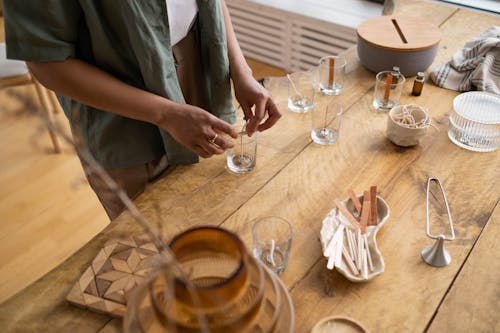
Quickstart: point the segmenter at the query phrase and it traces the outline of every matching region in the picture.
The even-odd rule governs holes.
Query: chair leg
[[[47,91],[37,80],[33,79],[33,82],[42,107],[45,111],[48,118],[49,123],[53,125],[55,124],[54,117],[54,112],[52,107],[47,96]],[[61,151],[59,140],[53,128],[49,127],[49,134],[51,139],[56,153],[60,153]]]

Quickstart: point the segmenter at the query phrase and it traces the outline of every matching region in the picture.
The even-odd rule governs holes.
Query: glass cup
[[[227,166],[229,170],[235,173],[248,173],[254,168],[256,164],[257,148],[258,136],[258,132],[255,132],[253,136],[249,137],[245,131],[238,132],[238,135],[234,147],[226,150],[226,156]]]
[[[334,143],[338,140],[341,123],[342,105],[339,103],[332,102],[332,103],[316,105],[312,113],[312,124],[311,137],[314,142],[323,145],[329,145]]]
[[[305,71],[301,72],[295,72],[287,75],[288,81],[288,106],[291,111],[298,113],[304,113],[310,111],[313,107],[315,85],[314,78],[315,76],[313,71]]]
[[[401,73],[394,71],[381,71],[376,76],[376,81],[373,101],[373,105],[377,111],[388,111],[395,106],[399,105],[399,102],[405,80],[405,77]]]
[[[340,56],[325,56],[320,59],[318,68],[319,88],[322,93],[329,96],[334,95],[339,95],[343,89],[345,72],[346,62],[345,58]]]
[[[290,252],[293,233],[291,224],[282,218],[273,216],[263,218],[255,222],[252,229],[253,235],[253,255],[262,262],[270,269],[278,275],[282,273],[286,268]]]

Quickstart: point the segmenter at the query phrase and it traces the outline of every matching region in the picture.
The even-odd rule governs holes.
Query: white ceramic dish
[[[336,269],[349,280],[355,282],[365,282],[370,280],[384,272],[385,268],[385,264],[382,254],[379,249],[376,240],[376,235],[379,229],[384,225],[390,214],[390,210],[386,201],[379,196],[377,196],[377,207],[378,213],[377,220],[378,222],[376,226],[368,226],[366,230],[367,238],[374,269],[368,273],[366,277],[364,277],[360,274],[358,275],[354,275],[348,266],[343,256],[339,266],[335,266]],[[328,242],[339,225],[337,221],[339,220],[333,217],[337,214],[337,208],[333,208],[323,220],[320,234],[320,238],[323,250],[324,251]],[[354,206],[350,198],[343,201],[346,207],[350,212],[354,212]],[[359,199],[362,203],[363,195],[358,195]]]
[[[364,333],[368,332],[366,328],[363,327],[363,325],[353,319],[348,317],[338,316],[332,316],[321,319],[311,330],[311,333],[328,333],[335,332],[342,333],[340,332],[359,333]]]

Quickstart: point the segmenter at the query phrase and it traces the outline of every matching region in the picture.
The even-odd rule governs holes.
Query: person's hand
[[[237,133],[231,125],[206,111],[198,107],[186,104],[184,105],[178,104],[174,107],[171,107],[167,115],[162,119],[158,125],[169,133],[175,140],[193,151],[201,157],[208,158],[215,154],[222,154],[225,150],[234,146],[233,140],[222,134],[226,134],[233,138],[237,138]]]
[[[247,122],[246,129],[248,135],[251,136],[256,131],[263,131],[273,126],[278,121],[281,116],[281,114],[268,91],[257,82],[248,72],[244,74],[238,75],[232,77],[236,97],[244,113],[244,118]],[[251,108],[255,106],[254,111]]]

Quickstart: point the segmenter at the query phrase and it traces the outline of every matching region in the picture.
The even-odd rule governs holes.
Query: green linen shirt
[[[178,103],[185,103],[177,78],[174,58],[170,44],[167,9],[165,0],[24,0],[4,0],[5,24],[8,58],[37,62],[62,61],[70,57],[77,58],[92,64],[130,85],[167,98]],[[73,131],[78,127],[93,156],[106,168],[123,168],[148,162],[166,154],[170,165],[195,163],[199,160],[195,154],[174,140],[169,134],[152,124],[120,116],[84,105],[63,96],[58,96],[66,115],[70,121]],[[225,28],[220,0],[198,0],[198,25],[200,33],[201,60],[205,71],[200,75],[206,82],[210,104],[209,112],[230,123],[234,123],[235,115],[232,100]]]

